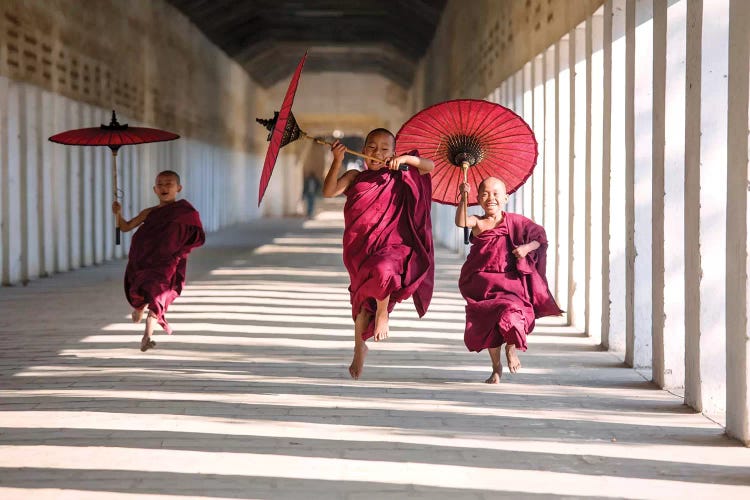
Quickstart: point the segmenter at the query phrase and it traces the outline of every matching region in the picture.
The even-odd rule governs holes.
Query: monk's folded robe
[[[171,334],[172,330],[164,315],[168,307],[180,294],[185,283],[187,258],[191,250],[202,245],[206,241],[198,211],[187,201],[180,200],[163,206],[153,208],[132,238],[124,283],[126,296],[130,304],[135,308],[142,308],[145,304],[165,331]]]
[[[472,247],[460,274],[459,289],[467,302],[464,341],[470,351],[480,351],[486,348],[494,348],[506,343],[525,351],[527,347],[526,336],[533,331],[536,318],[562,314],[551,293],[546,280],[546,252],[548,244],[544,229],[526,217],[512,213],[505,213],[504,220],[495,228],[472,237]],[[539,242],[540,247],[522,259],[517,259],[512,252],[516,247],[534,241]]]
[[[426,312],[432,297],[434,282],[434,255],[430,215],[431,201],[431,181],[429,175],[423,175],[414,167],[407,171],[369,170],[361,172],[345,193],[347,198],[344,210],[345,226],[343,241],[343,259],[350,276],[351,283],[349,287],[353,319],[363,308],[373,315],[376,310],[376,300],[381,300],[390,295],[388,310],[390,314],[396,303],[413,296],[415,307],[421,318]],[[363,334],[365,340],[373,335],[374,320]]]

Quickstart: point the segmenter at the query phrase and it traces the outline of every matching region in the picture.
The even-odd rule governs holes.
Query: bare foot
[[[376,312],[374,320],[374,340],[377,341],[384,340],[388,338],[388,331],[389,333],[388,323],[389,319],[387,310],[380,310]]]
[[[131,316],[133,323],[140,323],[143,317],[144,312],[144,308],[139,308],[141,309],[133,309]]]
[[[153,348],[156,346],[156,342],[152,340],[151,341],[151,337],[144,334],[141,341],[140,350],[145,353],[148,349]]]
[[[494,370],[492,374],[487,380],[486,378],[485,383],[490,384],[499,384],[502,374],[502,366],[499,370],[495,371]]]
[[[506,357],[508,362],[508,366],[510,373],[517,373],[522,366],[520,360],[517,355],[516,348],[513,344],[506,344]]]
[[[362,341],[355,344],[353,360],[349,368],[349,372],[352,378],[356,380],[359,378],[362,373],[366,356],[368,351],[368,347],[367,347],[365,342]]]

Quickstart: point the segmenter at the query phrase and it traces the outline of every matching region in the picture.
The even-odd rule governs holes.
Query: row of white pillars
[[[750,43],[746,28],[750,6],[741,0],[607,0],[600,10],[508,79],[490,98],[516,111],[533,127],[539,143],[539,160],[533,177],[510,198],[509,210],[521,212],[543,224],[550,238],[548,280],[571,324],[601,338],[604,347],[621,352],[627,365],[652,373],[653,380],[662,387],[685,391],[685,403],[721,421],[726,416],[728,434],[750,442],[748,423],[749,357],[748,307],[748,108]]]
[[[49,142],[47,138],[55,133],[70,129],[95,126],[109,121],[110,111],[71,100],[28,84],[0,77],[0,277],[4,285],[22,283],[39,277],[92,265],[127,255],[131,234],[123,234],[121,246],[115,245],[114,218],[111,212],[112,192],[111,164],[112,156],[109,148],[65,146]],[[181,174],[184,189],[183,194],[200,212],[206,231],[213,231],[230,224],[247,221],[262,215],[256,204],[262,158],[186,138],[171,142],[122,147],[117,158],[119,176],[118,185],[124,196],[121,201],[125,217],[133,217],[142,209],[158,202],[152,190],[155,175],[159,170],[172,169]],[[128,122],[127,117],[120,116],[121,123]]]

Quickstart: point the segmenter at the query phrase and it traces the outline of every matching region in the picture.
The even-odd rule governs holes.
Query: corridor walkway
[[[521,374],[505,374],[499,387],[481,383],[488,375],[488,356],[466,352],[462,341],[463,303],[455,285],[461,262],[448,252],[438,251],[437,288],[429,314],[420,321],[410,304],[401,304],[391,320],[392,339],[372,345],[362,380],[353,382],[347,373],[352,347],[352,329],[340,243],[342,221],[338,202],[326,204],[315,220],[265,220],[209,235],[209,244],[191,256],[188,288],[167,314],[176,332],[173,336],[157,335],[158,348],[143,354],[137,348],[142,326],[130,323],[121,285],[124,260],[0,290],[0,495],[1,499],[238,498],[484,498],[513,497],[750,498],[750,451],[723,436],[722,428],[682,405],[680,398],[659,390],[581,334],[547,321],[531,338]]]

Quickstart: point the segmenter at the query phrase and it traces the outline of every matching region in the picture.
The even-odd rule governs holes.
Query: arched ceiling
[[[339,71],[379,73],[407,89],[411,84],[416,66],[431,42],[447,0],[167,0],[181,11],[213,42],[244,67],[255,80],[266,87],[290,76],[304,51],[309,50],[305,69],[309,72]]]

